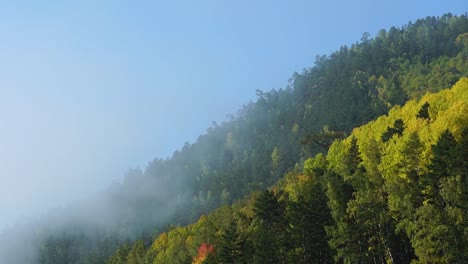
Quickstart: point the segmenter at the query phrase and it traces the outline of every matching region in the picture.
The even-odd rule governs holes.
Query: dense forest
[[[346,139],[334,141],[327,155],[319,154],[305,161],[303,170],[291,171],[274,186],[262,192],[257,192],[230,206],[222,206],[211,213],[203,216],[194,224],[183,227],[173,227],[160,235],[146,248],[142,240],[123,246],[108,260],[107,264],[132,263],[404,263],[468,263],[468,135],[468,78],[463,78],[452,89],[424,96],[420,101],[411,100],[403,107],[394,107],[389,114],[356,129]]]
[[[22,247],[36,248],[35,253],[10,254],[5,263],[166,263],[407,263],[467,263],[466,248],[467,187],[466,174],[467,109],[468,69],[468,17],[446,14],[440,17],[428,17],[403,26],[379,31],[374,38],[366,32],[358,43],[346,46],[327,56],[317,56],[313,67],[291,77],[289,86],[279,90],[257,91],[258,101],[247,104],[221,124],[214,124],[193,143],[187,143],[169,159],[155,159],[143,170],[130,170],[122,183],[114,184],[105,192],[80,205],[52,213],[48,219],[41,220],[31,231],[23,232],[24,241],[5,250],[21,251]]]

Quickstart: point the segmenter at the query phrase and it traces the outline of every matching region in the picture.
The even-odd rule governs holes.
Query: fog
[[[121,211],[117,196],[152,195],[168,198],[167,192],[172,192],[171,197],[183,197],[184,183],[176,183],[167,188],[162,181],[154,184],[162,189],[128,191],[120,189],[127,173],[144,178],[147,164],[155,158],[168,158],[186,142],[193,142],[215,121],[224,121],[226,115],[235,113],[240,106],[255,99],[255,90],[285,87],[293,72],[312,66],[315,55],[327,54],[342,45],[355,42],[366,31],[375,33],[382,28],[401,25],[416,18],[462,10],[461,2],[432,6],[423,1],[412,3],[401,1],[378,7],[371,1],[354,2],[332,12],[340,2],[319,3],[300,1],[273,3],[269,1],[224,3],[213,1],[164,4],[151,1],[134,4],[117,3],[113,1],[82,1],[75,3],[48,1],[34,4],[21,1],[11,1],[0,6],[0,136],[0,234],[0,253],[19,247],[34,259],[34,241],[31,237],[41,223],[55,229],[69,221],[112,229],[112,224],[118,224]],[[151,219],[164,219],[176,205],[177,198],[164,203]]]

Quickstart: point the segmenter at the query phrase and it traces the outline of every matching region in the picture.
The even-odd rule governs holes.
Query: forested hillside
[[[275,186],[263,192],[259,192],[231,206],[223,206],[189,226],[170,229],[157,237],[149,247],[145,248],[143,241],[121,247],[109,260],[107,264],[133,263],[372,263],[468,263],[468,143],[468,78],[463,78],[452,89],[424,96],[420,101],[411,100],[403,107],[394,107],[389,114],[356,129],[348,138],[334,142],[327,155],[319,154],[305,162],[303,171],[290,172]]]
[[[292,75],[289,86],[279,90],[263,91],[257,90],[258,100],[247,104],[221,124],[215,124],[193,143],[187,143],[169,159],[155,159],[143,170],[131,170],[123,182],[111,186],[108,191],[79,206],[52,213],[53,226],[47,218],[25,239],[38,246],[36,254],[11,255],[7,263],[31,263],[34,258],[40,263],[103,263],[120,245],[137,240],[141,242],[119,248],[109,263],[144,263],[142,258],[154,263],[184,263],[191,262],[200,246],[199,262],[208,255],[216,259],[242,256],[244,260],[261,262],[263,257],[277,257],[278,263],[299,259],[305,263],[318,258],[327,263],[339,259],[351,264],[363,259],[387,260],[394,259],[397,264],[416,257],[437,255],[436,246],[428,247],[424,239],[415,237],[434,236],[419,230],[439,223],[436,217],[427,217],[432,212],[437,212],[442,220],[453,221],[437,232],[453,231],[451,237],[459,242],[458,229],[451,229],[459,214],[455,205],[451,205],[450,218],[444,217],[442,210],[461,197],[446,197],[448,188],[439,188],[428,172],[433,151],[429,148],[446,128],[455,136],[455,144],[463,144],[460,121],[442,122],[439,113],[445,113],[441,107],[452,108],[450,95],[440,94],[441,102],[426,96],[428,117],[416,118],[413,110],[400,111],[398,107],[387,117],[379,118],[381,127],[369,125],[356,131],[351,138],[332,144],[335,139],[344,139],[356,127],[368,122],[411,99],[419,99],[429,92],[437,92],[452,86],[461,78],[468,76],[468,20],[466,15],[458,16],[447,14],[440,17],[428,17],[403,26],[379,31],[373,38],[366,32],[360,41],[326,56],[318,56],[313,67]],[[401,160],[394,157],[411,133],[418,136],[417,142],[425,155],[416,169],[407,164],[400,169],[388,165]],[[398,184],[408,187],[404,177],[394,177],[395,173],[411,173],[406,169],[411,169],[428,183],[415,192],[412,206],[396,198],[398,190],[409,196]],[[345,166],[340,160],[350,145],[357,155]],[[367,135],[375,140],[363,142],[363,128],[376,129]],[[214,213],[202,217],[197,224],[182,229],[173,226],[190,224],[219,207]],[[253,192],[265,190],[279,181],[278,186],[267,192],[246,197]],[[418,124],[432,130],[422,135],[414,128]],[[458,176],[443,183],[456,189]],[[459,253],[448,239],[447,254]],[[223,244],[223,239],[240,242],[236,244]],[[409,216],[415,216],[420,211],[420,217],[413,221]],[[465,80],[456,86],[466,88]],[[412,101],[413,107],[425,103]],[[328,156],[321,156],[331,146]],[[319,253],[310,248],[321,248]],[[329,240],[317,239],[327,236]]]

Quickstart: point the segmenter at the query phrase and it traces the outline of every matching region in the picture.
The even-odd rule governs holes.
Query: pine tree
[[[418,118],[430,120],[429,109],[430,105],[427,101],[425,104],[423,104],[421,108],[418,112],[416,116]]]
[[[329,209],[326,203],[326,197],[320,184],[315,184],[311,191],[311,199],[307,199],[302,196],[299,197],[297,201],[288,201],[288,216],[289,230],[288,235],[291,241],[294,252],[292,252],[296,263],[310,263],[314,262],[321,263],[325,263],[332,262],[332,256],[327,237],[325,226],[329,225],[332,221]]]
[[[242,247],[242,242],[240,237],[237,231],[237,226],[235,221],[232,221],[223,233],[221,243],[219,247],[218,256],[220,263],[227,264],[243,263],[242,256],[243,256]]]
[[[436,144],[431,147],[433,155],[431,159],[430,163],[427,167],[429,172],[421,178],[421,184],[423,187],[423,193],[426,198],[426,202],[435,203],[440,207],[444,207],[443,202],[440,196],[440,179],[453,175],[457,159],[457,143],[453,135],[449,130],[445,130],[439,138]]]
[[[285,206],[283,202],[278,201],[277,197],[273,191],[267,190],[257,198],[253,209],[259,224],[257,231],[257,235],[254,244],[255,251],[254,256],[254,263],[280,263],[285,261],[285,235],[286,230],[285,211]]]
[[[360,157],[361,153],[360,154],[359,148],[357,144],[357,139],[354,137],[352,137],[350,146],[346,158],[346,164],[349,171],[349,174],[353,174],[356,173],[360,163],[362,162],[362,158]]]
[[[464,214],[456,206],[459,197],[460,177],[456,174],[459,170],[457,160],[459,160],[458,145],[452,133],[447,129],[440,136],[436,144],[431,147],[433,157],[427,167],[429,172],[421,178],[425,200],[422,206],[418,208],[415,217],[416,218],[412,239],[412,243],[419,258],[419,263],[464,263],[467,257],[465,252],[466,240],[464,237],[464,229],[459,227],[461,223],[463,225]]]

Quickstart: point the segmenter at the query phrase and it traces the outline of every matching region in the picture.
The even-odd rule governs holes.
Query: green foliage
[[[222,263],[226,263],[226,264],[230,263],[234,264],[235,263],[243,263],[243,244],[240,236],[237,230],[237,225],[233,220],[224,232],[219,248],[218,253],[218,260]]]
[[[402,27],[380,31],[376,37],[364,36],[361,42],[343,47],[328,56],[318,56],[314,66],[292,76],[288,88],[266,92],[258,91],[256,102],[247,104],[226,122],[212,126],[192,144],[188,143],[166,160],[154,159],[145,170],[130,173],[124,182],[110,189],[107,208],[116,208],[110,214],[117,220],[109,232],[120,235],[100,244],[104,233],[94,236],[68,236],[64,230],[59,230],[64,236],[39,237],[42,244],[41,263],[85,263],[91,259],[98,259],[101,263],[129,238],[133,240],[144,238],[151,246],[144,253],[146,263],[190,263],[203,242],[214,246],[213,261],[221,261],[220,251],[231,222],[237,227],[236,238],[242,246],[242,263],[271,262],[271,257],[280,263],[309,263],[313,258],[328,264],[333,259],[347,263],[369,262],[408,263],[412,260],[429,261],[434,245],[449,245],[451,257],[436,259],[450,261],[462,257],[459,253],[466,240],[452,244],[450,240],[429,244],[414,239],[415,235],[426,236],[430,230],[415,231],[438,219],[446,219],[441,223],[435,223],[434,236],[447,229],[453,239],[468,233],[460,223],[466,223],[467,166],[466,157],[466,137],[461,137],[468,120],[467,80],[462,78],[468,76],[468,47],[456,43],[457,36],[468,32],[468,17],[447,14],[440,17],[428,17]],[[448,162],[443,151],[431,147],[446,128],[453,134],[457,156],[443,172],[442,162]],[[132,261],[140,261],[145,247],[122,247],[108,261],[120,261],[132,251]],[[238,201],[253,192],[267,189],[281,180],[276,189]],[[383,116],[365,126],[355,129],[351,137],[342,139],[354,129],[388,112],[388,116]],[[189,226],[168,228],[166,224],[185,225],[197,221]],[[155,230],[165,231],[152,241]],[[435,209],[440,218],[429,219]],[[451,90],[444,90],[461,79]],[[421,103],[407,100],[422,98]],[[423,101],[430,107],[420,108]],[[404,107],[393,107],[407,103]]]
[[[309,199],[301,195],[297,201],[288,201],[287,218],[289,223],[288,238],[290,244],[290,248],[288,256],[291,263],[309,263],[313,262],[326,263],[332,261],[332,253],[327,242],[327,235],[325,230],[325,226],[329,225],[332,221],[329,210],[326,203],[326,197],[321,185],[316,182],[305,194],[310,193]]]
[[[395,108],[388,117],[381,117],[375,122],[356,130],[353,137],[347,155],[351,157],[357,155],[356,146],[359,139],[375,138],[392,119],[407,123],[406,132],[399,135],[394,141],[374,148],[383,149],[382,158],[373,160],[379,163],[375,175],[370,175],[370,170],[366,170],[355,179],[360,170],[349,170],[344,176],[354,189],[352,196],[348,202],[332,210],[332,215],[342,214],[345,207],[348,218],[341,216],[335,218],[336,228],[331,229],[331,242],[337,253],[345,262],[366,262],[358,257],[388,262],[407,263],[411,260],[416,263],[466,263],[466,254],[463,248],[466,244],[465,228],[459,224],[466,220],[466,212],[457,203],[461,204],[466,183],[461,180],[460,172],[463,171],[462,158],[464,154],[459,152],[464,133],[460,132],[459,143],[452,131],[464,131],[468,125],[466,99],[468,84],[468,79],[462,79],[452,90],[433,95],[429,95],[424,98],[431,105],[438,105],[438,109],[433,109],[432,114],[437,118],[431,123],[421,121],[413,114],[418,103],[410,103],[401,109]],[[368,153],[361,151],[362,164],[370,164]],[[360,241],[364,240],[365,250],[352,244],[351,240]],[[357,162],[352,163],[352,158],[344,158],[349,168],[356,168]],[[341,152],[333,150],[326,159],[334,160],[330,156]],[[402,127],[395,122],[393,127],[387,126],[387,130]],[[336,199],[334,195],[329,195],[330,202]],[[359,226],[358,230],[349,229],[355,225]],[[350,228],[349,221],[355,221]],[[343,147],[337,143],[335,147]],[[357,238],[352,235],[361,234]],[[434,138],[439,138],[435,143]]]
[[[147,263],[189,263],[196,260],[197,250],[203,242],[214,246],[214,252],[206,263],[423,263],[466,263],[468,259],[466,249],[468,245],[468,202],[467,164],[468,118],[468,78],[463,78],[452,89],[424,96],[421,100],[437,106],[431,109],[432,122],[426,122],[414,114],[420,106],[419,102],[410,102],[402,107],[395,107],[385,116],[354,130],[350,137],[333,143],[327,155],[319,154],[305,162],[303,172],[291,171],[275,186],[260,193],[256,193],[230,206],[224,206],[199,219],[197,223],[184,227],[172,228],[155,239],[145,255]],[[382,133],[390,124],[400,135],[385,143],[379,140]],[[118,259],[121,253],[130,251],[128,246],[120,249],[111,259]],[[131,249],[139,248],[134,244]],[[403,121],[406,125],[403,133]]]
[[[421,184],[423,187],[423,193],[425,196],[425,203],[436,203],[440,207],[444,206],[442,198],[440,195],[440,188],[441,180],[452,175],[455,171],[454,168],[458,157],[456,152],[457,148],[457,143],[453,135],[449,130],[445,130],[437,141],[437,144],[432,146],[433,157],[428,165],[428,172],[425,176],[421,178]]]
[[[110,257],[106,263],[107,264],[126,264],[128,255],[131,249],[130,248],[128,245],[122,245],[115,253],[115,254]]]
[[[146,255],[144,243],[141,239],[133,244],[133,246],[129,252],[127,256],[127,264],[144,264],[145,262],[145,255]]]
[[[274,191],[266,190],[257,198],[253,209],[255,216],[259,223],[256,231],[257,237],[254,241],[254,246],[255,252],[254,259],[254,263],[265,263],[269,261],[276,263],[284,262],[285,258],[285,235],[287,224],[285,213],[286,207],[284,201],[280,201]]]
[[[325,150],[329,150],[328,149],[333,142],[335,140],[344,138],[345,134],[346,133],[341,132],[331,131],[327,128],[329,127],[324,127],[323,130],[318,133],[313,133],[315,134],[308,135],[303,139],[301,143],[304,144],[315,144],[319,146]]]

